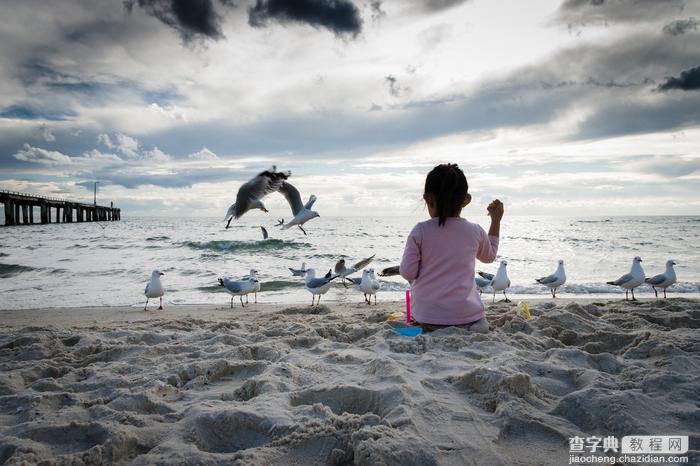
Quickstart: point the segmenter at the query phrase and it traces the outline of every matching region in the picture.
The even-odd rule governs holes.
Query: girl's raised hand
[[[489,204],[487,208],[488,214],[494,220],[499,221],[502,219],[504,212],[504,205],[500,200],[496,199]]]

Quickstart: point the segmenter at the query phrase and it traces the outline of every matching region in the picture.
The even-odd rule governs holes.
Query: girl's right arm
[[[419,273],[421,258],[421,251],[420,247],[421,241],[421,233],[420,226],[416,225],[408,236],[400,266],[400,275],[409,282],[413,282],[418,277]]]

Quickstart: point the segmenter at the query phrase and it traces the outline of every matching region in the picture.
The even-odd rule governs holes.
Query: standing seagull
[[[507,263],[505,260],[502,260],[496,274],[493,278],[490,283],[494,291],[493,298],[493,302],[495,302],[495,296],[497,291],[503,291],[505,302],[510,302],[506,294],[506,289],[510,287],[511,283],[506,271]],[[481,273],[482,277],[487,274]]]
[[[377,292],[381,287],[380,283],[376,277],[374,269],[364,269],[361,281],[359,285],[360,290],[364,293],[365,302],[369,305],[371,304],[370,297],[374,294],[375,306],[377,303],[377,298],[376,296]]]
[[[293,276],[305,276],[307,271],[305,262],[302,262],[301,268],[299,269],[294,269],[290,267],[288,268],[291,272]]]
[[[566,280],[566,276],[564,266],[564,261],[559,259],[557,268],[554,273],[548,276],[536,279],[536,282],[549,287],[552,295],[552,298],[556,298],[556,292],[557,288],[565,284]]]
[[[160,298],[160,305],[158,310],[163,310],[162,301],[162,297],[164,294],[164,289],[161,283],[160,278],[164,274],[158,270],[154,270],[152,273],[151,278],[146,287],[144,292],[147,299],[144,309],[145,312],[147,309],[148,300],[152,298]]]
[[[662,288],[664,293],[664,298],[666,298],[666,289],[672,285],[676,283],[677,279],[673,266],[677,263],[671,259],[666,262],[666,268],[664,273],[645,279],[646,283],[652,286],[656,296],[658,299],[658,293],[657,288]]]
[[[240,218],[244,214],[251,209],[259,209],[268,212],[261,199],[268,194],[279,190],[283,183],[291,174],[291,172],[277,172],[274,165],[271,170],[267,170],[259,174],[241,186],[238,191],[236,198],[236,202],[229,207],[224,220],[227,220],[226,228],[228,229],[232,220]]]
[[[249,281],[250,279],[253,283],[252,289],[251,291],[254,295],[254,303],[258,304],[257,303],[257,294],[261,289],[261,285],[257,275],[258,271],[251,268],[250,272]],[[248,295],[246,295],[246,304],[248,304]]]
[[[345,259],[340,259],[336,264],[334,269],[335,273],[344,279],[362,269],[372,262],[376,254],[369,257],[359,261],[350,267],[345,267]]]
[[[636,301],[633,290],[645,282],[645,274],[641,265],[642,259],[638,256],[634,257],[631,269],[629,273],[622,276],[614,281],[607,282],[607,284],[619,286],[626,290],[626,296],[625,300],[628,300],[628,294],[631,289],[632,295],[632,300]]]
[[[255,270],[251,270],[249,279],[237,281],[226,278],[219,278],[218,280],[220,285],[232,296],[231,301],[231,308],[233,308],[233,300],[235,296],[239,296],[242,307],[245,307],[242,297],[252,292],[253,292],[255,282],[257,282],[257,273]]]
[[[321,296],[327,292],[330,288],[332,280],[338,277],[338,275],[332,275],[330,269],[328,274],[321,278],[316,278],[314,268],[309,268],[306,273],[305,282],[305,287],[312,295],[312,307],[314,304],[314,300],[315,296],[318,296],[318,300],[317,305],[319,305]]]
[[[291,208],[293,216],[292,220],[287,223],[282,225],[282,229],[287,229],[295,225],[297,225],[306,236],[306,232],[301,225],[316,217],[320,217],[318,212],[310,210],[317,199],[315,195],[312,194],[306,204],[303,205],[299,191],[292,185],[286,181],[282,181],[281,185],[278,189],[286,198]]]

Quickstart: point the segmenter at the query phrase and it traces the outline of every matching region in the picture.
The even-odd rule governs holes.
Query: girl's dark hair
[[[462,170],[455,164],[442,164],[433,168],[428,174],[425,182],[424,195],[431,195],[435,202],[440,226],[444,225],[447,217],[452,216],[459,212],[461,206],[468,193],[468,185],[467,180]]]

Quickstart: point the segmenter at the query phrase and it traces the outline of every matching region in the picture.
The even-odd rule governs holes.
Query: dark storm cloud
[[[673,21],[665,25],[663,29],[664,33],[674,36],[681,35],[691,31],[696,31],[700,23],[697,19],[693,18],[687,18],[689,19],[677,20]]]
[[[691,69],[681,72],[679,77],[668,77],[665,82],[658,86],[658,91],[681,90],[687,91],[700,89],[700,65]]]
[[[685,10],[687,5],[686,0],[564,0],[557,13],[557,21],[574,26],[584,26],[588,24],[606,24],[610,22],[637,22],[652,21],[677,15]]]
[[[467,2],[470,0],[418,0],[413,2],[416,6],[425,11],[432,12],[436,12],[448,9],[459,5]]]
[[[125,0],[124,4],[128,11],[132,11],[136,4],[148,13],[176,31],[186,43],[195,39],[209,39],[218,40],[224,37],[221,27],[222,17],[216,9],[213,0]],[[221,4],[228,6],[234,6],[230,0],[222,0]]]
[[[249,7],[249,24],[254,27],[261,27],[266,25],[269,20],[274,20],[281,23],[303,23],[318,27],[325,27],[338,36],[348,34],[356,37],[362,30],[362,20],[358,9],[350,0],[256,0],[255,5]]]

